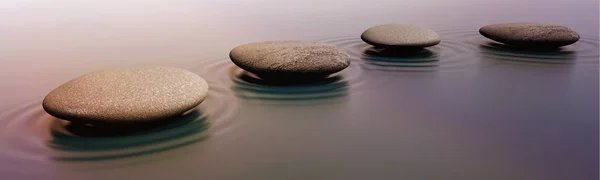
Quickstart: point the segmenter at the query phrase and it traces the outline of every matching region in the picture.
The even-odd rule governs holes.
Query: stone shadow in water
[[[152,152],[175,148],[180,146],[205,139],[206,135],[198,136],[209,128],[209,124],[207,120],[208,116],[203,115],[199,110],[193,110],[183,116],[149,124],[145,124],[134,127],[132,126],[105,126],[99,127],[91,125],[77,124],[66,122],[62,120],[56,120],[51,130],[52,138],[48,145],[55,149],[65,151],[89,152],[116,150],[125,150],[136,147],[142,147],[150,145],[163,144],[169,144],[156,149],[150,148],[149,149],[114,155],[71,158],[64,158],[60,160],[80,160],[107,159],[132,156],[144,154],[144,152]],[[174,142],[181,139],[185,139],[185,142]]]
[[[509,46],[507,45],[494,42],[490,42],[485,44],[480,45],[479,48],[483,54],[487,57],[499,60],[517,61],[524,62],[539,63],[560,64],[564,64],[573,63],[576,58],[576,53],[574,50],[570,50],[566,48],[554,48],[550,49],[546,48],[541,48],[535,49]]]
[[[258,85],[271,86],[287,86],[310,85],[316,85],[314,86],[330,84],[341,80],[342,78],[338,76],[326,77],[319,77],[297,78],[268,78],[266,79],[250,73],[249,72],[245,72],[236,77],[239,79],[246,82]]]
[[[398,60],[402,61],[402,58],[430,58],[436,56],[436,53],[428,49],[422,48],[386,48],[370,47],[364,51],[364,54],[367,55],[374,57],[394,58],[398,58]]]
[[[239,98],[250,100],[273,101],[282,101],[316,100],[337,99],[347,96],[349,87],[348,83],[340,74],[322,78],[316,78],[300,79],[296,78],[290,79],[264,79],[249,72],[243,71],[241,74],[231,74],[234,82],[232,89]]]
[[[71,122],[65,125],[65,130],[77,136],[88,137],[104,137],[127,136],[131,136],[159,131],[162,129],[172,128],[176,126],[181,126],[196,120],[196,118],[201,117],[201,113],[197,110],[193,110],[181,116],[157,121],[129,124],[117,125],[119,124],[105,125],[100,125],[86,124]]]
[[[424,48],[413,48],[409,49],[403,48],[384,48],[370,47],[362,52],[362,62],[361,66],[368,69],[373,69],[383,71],[406,72],[421,72],[419,71],[427,72],[434,71],[438,65],[439,57],[439,52]]]

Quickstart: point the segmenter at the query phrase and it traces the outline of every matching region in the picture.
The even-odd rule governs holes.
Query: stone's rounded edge
[[[52,116],[59,119],[66,120],[70,120],[68,121],[74,120],[78,122],[80,122],[80,118],[76,118],[76,113],[69,109],[65,110],[65,109],[61,110],[61,108],[58,108],[62,105],[55,103],[62,100],[58,96],[57,94],[62,92],[61,89],[74,81],[79,78],[97,72],[101,72],[99,71],[94,71],[96,72],[92,72],[81,75],[70,80],[62,84],[48,93],[44,98],[42,102],[42,107],[44,111],[45,111]],[[93,118],[95,119],[91,121],[97,120],[97,118]]]
[[[264,41],[262,42],[256,42],[244,44],[235,47],[230,51],[229,56],[232,62],[241,69],[254,74],[264,79],[311,79],[315,78],[326,77],[330,75],[341,71],[349,67],[351,62],[349,56],[335,46],[327,43],[315,41]],[[301,47],[328,48],[327,52],[330,53],[319,57],[324,59],[335,60],[344,64],[336,65],[338,66],[329,64],[320,66],[316,65],[311,68],[306,67],[302,68],[282,68],[260,67],[262,66],[251,63],[259,57],[243,57],[245,56],[249,56],[247,51],[251,50],[262,49],[277,48],[278,45],[291,45],[289,44]],[[256,56],[262,56],[259,54],[252,54]]]
[[[488,25],[484,26],[479,29],[479,33],[483,36],[491,40],[498,42],[508,44],[506,43],[508,40],[500,38],[489,33],[490,31],[494,31],[495,25],[498,25],[496,24],[491,24],[493,25]]]
[[[203,87],[203,92],[201,93],[199,93],[201,97],[198,103],[198,105],[202,103],[208,97],[208,93],[210,89],[210,84],[201,76],[197,74],[193,73],[195,75],[199,77],[200,83]],[[190,73],[192,73],[191,71]]]
[[[510,34],[503,34],[505,33],[503,30],[502,26],[504,26],[514,24],[530,24],[528,23],[503,23],[499,24],[494,24],[486,25],[482,27],[479,29],[479,33],[483,36],[491,40],[501,43],[514,46],[523,46],[523,45],[517,41],[519,40],[515,38],[510,36]]]
[[[190,79],[192,79],[191,77],[195,78],[199,81],[198,84],[201,88],[199,93],[198,91],[199,98],[195,106],[192,107],[192,108],[197,106],[200,104],[207,98],[209,90],[210,90],[210,84],[201,76],[195,73],[184,69],[169,67],[166,68],[170,68],[178,70],[182,72],[183,73],[187,73],[190,75]]]
[[[366,43],[377,47],[386,48],[409,48],[414,49],[431,47],[441,43],[441,37],[438,33],[431,29],[425,27],[413,25],[397,24],[382,24],[384,25],[379,25],[371,27],[367,29],[361,33],[361,39]],[[378,37],[369,37],[372,36],[377,36],[380,32],[376,31],[385,31],[385,29],[395,28],[400,30],[398,31],[406,31],[400,28],[411,29],[418,29],[425,34],[435,40],[424,40],[418,43],[403,42],[395,43],[391,43],[377,42],[377,39],[381,39]]]
[[[558,48],[576,43],[580,38],[579,33],[563,25],[546,23],[538,23],[518,22],[516,23],[503,23],[486,25],[480,28],[479,33],[483,36],[491,40],[508,45],[516,47],[548,49]],[[550,37],[553,35],[547,35],[539,37],[533,36],[539,34],[527,34],[532,28],[543,29],[549,27],[560,28],[563,32],[557,37]],[[522,31],[525,35],[513,32],[509,32],[509,28],[513,30],[517,28],[524,29],[528,27],[530,28]]]
[[[54,105],[52,105],[54,101],[52,99],[54,98],[53,93],[54,90],[52,91],[46,95],[42,102],[42,106],[43,110],[52,116],[61,119],[69,119],[70,116],[65,116],[59,112],[59,110],[53,107],[57,107]],[[58,112],[60,113],[57,113]]]
[[[248,44],[244,44],[234,47],[229,53],[230,60],[234,63],[234,64],[242,69],[255,74],[260,71],[254,68],[250,65],[246,64],[246,61],[244,61],[240,60],[240,59],[243,54],[243,52],[242,52],[245,47],[249,45],[255,44],[257,43],[246,43]],[[266,42],[271,42],[269,41],[268,41]]]
[[[151,123],[172,118],[177,117],[190,110],[195,108],[203,102],[207,97],[210,86],[206,80],[200,76],[184,69],[169,67],[147,67],[143,68],[124,68],[105,70],[96,71],[84,74],[73,79],[59,86],[47,94],[42,101],[42,108],[49,114],[56,118],[69,121],[76,123],[99,125],[130,125]],[[65,91],[61,92],[61,87],[68,86],[75,81],[80,79],[80,78],[94,74],[99,74],[109,72],[135,70],[139,70],[141,69],[167,69],[170,71],[179,71],[184,79],[187,76],[191,80],[200,82],[195,82],[200,87],[196,89],[196,92],[197,97],[182,107],[175,108],[161,111],[162,112],[144,114],[142,113],[127,113],[119,115],[110,115],[94,113],[94,110],[86,110],[85,107],[76,107],[78,108],[69,107],[62,109],[59,106],[61,105],[54,103],[62,100],[57,93],[65,94]]]
[[[423,47],[429,47],[437,45],[441,43],[441,36],[436,32],[432,30],[430,31],[432,31],[432,35],[435,35],[436,36],[435,40],[430,43],[426,44],[423,44]]]

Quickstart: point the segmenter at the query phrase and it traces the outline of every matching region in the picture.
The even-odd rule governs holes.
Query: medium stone
[[[430,29],[424,27],[408,25],[396,24],[386,24],[373,27],[366,30],[361,34],[361,39],[367,43],[377,47],[392,48],[422,48],[436,45],[440,43],[441,39],[439,35],[434,31]]]
[[[232,50],[229,55],[233,63],[239,67],[247,71],[255,74],[262,78],[283,80],[321,78],[340,71],[349,66],[350,62],[349,57],[339,49],[332,45],[320,42],[300,41],[269,41],[267,42],[260,42],[247,44],[236,47]]]
[[[479,31],[482,35],[492,40],[512,46],[532,48],[556,48],[572,44],[578,41],[580,37],[578,33],[564,26],[552,24],[530,23],[506,23],[502,24],[495,24],[482,27]]]
[[[157,67],[153,68],[136,68],[105,70],[89,73],[76,78],[56,88],[45,97],[43,104],[45,111],[58,118],[80,123],[103,125],[122,124],[131,124],[157,121],[177,116],[197,106],[206,98],[208,90],[208,84],[203,78],[191,72],[182,69],[165,67]]]

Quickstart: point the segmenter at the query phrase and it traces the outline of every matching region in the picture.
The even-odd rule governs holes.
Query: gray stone
[[[197,106],[206,98],[208,90],[208,84],[203,78],[191,72],[182,69],[166,67],[155,67],[153,68],[133,68],[106,70],[89,73],[76,78],[56,88],[47,95],[43,101],[43,108],[50,114],[58,118],[78,123],[102,125],[123,124],[132,124],[158,121],[181,115]]]
[[[386,24],[373,27],[366,30],[361,34],[361,39],[367,43],[377,47],[394,48],[422,48],[436,45],[440,43],[441,39],[439,35],[434,31],[430,29],[423,27],[409,25],[395,24]]]
[[[482,35],[492,40],[512,46],[534,48],[556,48],[572,44],[578,41],[580,37],[578,33],[564,26],[552,24],[530,23],[506,23],[502,24],[495,24],[482,27],[479,31]]]
[[[239,67],[247,71],[255,74],[262,78],[269,79],[279,79],[283,80],[290,79],[299,79],[322,78],[342,70],[349,66],[350,62],[349,57],[344,53],[334,46],[326,43],[305,41],[269,41],[267,42],[260,42],[247,44],[236,47],[232,50],[229,55],[233,63]]]

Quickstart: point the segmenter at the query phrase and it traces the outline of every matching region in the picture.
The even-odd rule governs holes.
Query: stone
[[[390,48],[423,48],[436,45],[440,43],[441,39],[439,35],[434,31],[430,29],[424,27],[408,25],[398,24],[386,24],[373,27],[366,30],[361,34],[361,39],[365,42],[372,45],[377,47]]]
[[[334,73],[341,71],[349,66],[350,60],[348,56],[336,47],[327,43],[306,41],[269,41],[265,42],[259,42],[246,44],[238,46],[231,50],[229,55],[233,63],[242,69],[251,73],[255,74],[261,78],[268,79],[290,80],[295,79],[302,79],[323,78]]]
[[[502,24],[494,24],[485,26],[479,29],[480,34],[490,39],[510,46],[532,48],[556,48],[572,44],[578,41],[580,37],[578,33],[567,27],[553,24],[531,23],[506,23]]]
[[[191,72],[182,69],[166,67],[151,67],[147,68],[130,68],[105,70],[88,73],[69,81],[50,92],[44,99],[42,104],[45,111],[55,117],[77,123],[97,125],[132,125],[158,121],[178,116],[196,107],[206,98],[209,86],[203,78]]]

